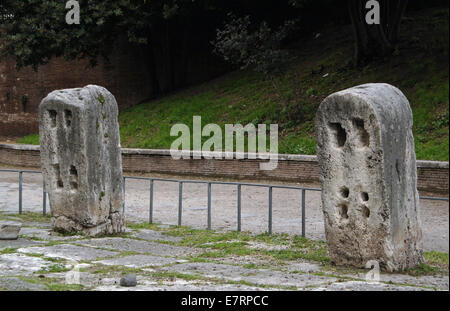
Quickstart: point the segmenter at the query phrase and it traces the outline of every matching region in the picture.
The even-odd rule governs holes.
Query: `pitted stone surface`
[[[99,258],[107,257],[117,255],[120,253],[112,251],[107,250],[97,249],[89,247],[83,247],[75,245],[67,244],[62,244],[60,245],[56,245],[44,247],[31,247],[18,249],[18,252],[25,253],[38,254],[42,254],[46,257],[55,258],[60,258],[77,261],[82,260],[95,260]]]
[[[41,160],[46,189],[49,195],[53,227],[56,231],[71,232],[82,232],[88,235],[95,236],[104,234],[121,233],[124,229],[124,218],[122,213],[123,201],[123,189],[122,166],[118,120],[118,108],[114,96],[106,89],[98,86],[90,85],[83,88],[60,90],[51,93],[40,103],[39,110],[41,149]]]
[[[173,257],[188,256],[197,254],[201,251],[191,248],[170,245],[147,241],[123,238],[100,238],[98,239],[93,239],[81,242],[80,244],[88,246],[96,247],[100,247],[104,248],[117,250],[122,251],[131,251],[141,253],[149,253],[153,255],[162,256],[169,256]]]
[[[324,215],[326,238],[331,261],[339,265],[350,265],[362,268],[371,260],[378,261],[382,269],[390,271],[402,270],[416,266],[423,261],[421,222],[419,218],[420,210],[417,188],[416,161],[412,131],[412,114],[408,99],[396,88],[387,84],[365,84],[330,95],[322,103],[316,115],[316,139],[322,189],[322,206]]]
[[[102,260],[93,263],[98,263],[106,265],[111,265],[124,266],[132,268],[140,268],[150,266],[161,266],[169,264],[176,263],[178,260],[172,258],[162,257],[147,255],[130,255],[132,256],[127,256]]]

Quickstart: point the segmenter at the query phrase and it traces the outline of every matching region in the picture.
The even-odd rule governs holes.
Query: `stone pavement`
[[[380,283],[366,282],[364,277],[368,271],[348,268],[338,268],[329,264],[324,243],[295,236],[283,235],[268,236],[246,233],[205,231],[161,225],[129,224],[126,234],[101,238],[92,238],[80,236],[62,236],[51,232],[49,218],[33,214],[19,216],[0,213],[0,219],[19,221],[24,226],[17,241],[0,241],[0,290],[82,290],[105,291],[141,290],[162,291],[196,291],[211,290],[215,291],[296,290],[321,291],[374,290],[392,290],[396,291],[449,290],[448,255],[446,264],[438,266],[429,264],[408,273],[387,274],[381,272]],[[121,287],[119,283],[121,276],[132,273],[137,274],[137,287]]]

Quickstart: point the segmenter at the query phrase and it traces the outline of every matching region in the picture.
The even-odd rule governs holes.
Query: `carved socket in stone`
[[[326,237],[331,260],[338,265],[350,265],[363,268],[369,260],[377,260],[383,269],[390,271],[403,270],[420,264],[423,260],[422,249],[422,234],[419,216],[420,212],[416,182],[417,178],[413,136],[412,135],[412,115],[408,100],[397,88],[387,84],[366,84],[339,92],[331,95],[323,101],[316,115],[316,130],[317,148],[322,186],[322,205],[324,214]]]
[[[118,108],[114,96],[104,88],[97,86],[90,85],[83,88],[62,90],[52,92],[43,100],[39,107],[41,150],[41,158],[45,184],[49,196],[52,215],[52,223],[55,230],[66,232],[80,232],[90,235],[97,235],[123,232],[124,226],[124,221],[122,213],[123,199],[123,184],[121,154],[118,121]]]

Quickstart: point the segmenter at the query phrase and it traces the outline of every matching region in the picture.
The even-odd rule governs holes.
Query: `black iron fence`
[[[212,208],[212,185],[229,185],[236,186],[237,190],[237,198],[236,196],[237,206],[236,214],[237,220],[237,231],[241,231],[242,217],[241,218],[242,206],[242,187],[245,186],[249,187],[268,188],[268,233],[272,235],[273,213],[273,189],[288,189],[301,191],[301,233],[304,238],[306,235],[306,196],[308,191],[321,191],[321,188],[312,188],[284,185],[259,184],[253,183],[231,182],[192,180],[184,180],[147,177],[124,176],[123,189],[125,195],[126,192],[126,180],[140,180],[149,182],[149,217],[148,221],[151,225],[153,221],[154,186],[156,182],[170,182],[178,184],[178,225],[182,226],[183,206],[183,184],[202,184],[207,185],[207,228],[211,230]],[[43,174],[39,171],[6,169],[0,169],[0,172],[13,173],[18,173],[19,190],[18,199],[18,210],[19,214],[23,214],[23,174]],[[43,182],[43,192],[42,209],[43,215],[47,215],[47,194]],[[449,202],[449,198],[421,196],[420,199],[424,200],[445,201]],[[122,210],[125,214],[125,203]]]

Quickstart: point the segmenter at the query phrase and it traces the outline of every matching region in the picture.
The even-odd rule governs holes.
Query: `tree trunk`
[[[348,0],[348,10],[352,24],[355,42],[355,50],[354,59],[356,64],[360,65],[378,56],[389,56],[394,50],[398,40],[399,29],[400,23],[407,6],[408,0],[378,0],[380,7],[380,24],[369,25],[366,21],[366,14],[370,11],[364,7],[368,0]]]

